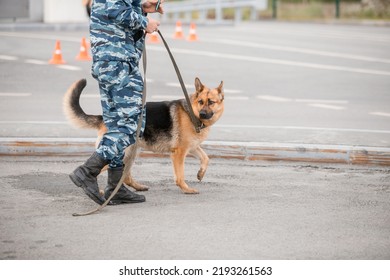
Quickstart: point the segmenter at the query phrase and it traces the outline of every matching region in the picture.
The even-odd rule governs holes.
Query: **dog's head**
[[[214,124],[221,116],[223,112],[224,108],[224,103],[223,80],[217,88],[210,89],[202,84],[199,78],[195,78],[195,86],[196,92],[191,96],[192,106],[193,110],[195,114],[206,127]]]

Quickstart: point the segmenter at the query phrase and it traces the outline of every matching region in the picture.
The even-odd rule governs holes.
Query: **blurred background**
[[[160,29],[167,40],[178,64],[189,92],[193,92],[195,76],[210,87],[217,87],[222,79],[225,86],[225,113],[212,130],[208,140],[215,141],[255,142],[268,143],[276,147],[281,143],[390,147],[390,0],[217,0],[175,1],[164,2],[164,15],[154,15],[162,21]],[[74,138],[95,137],[95,132],[75,128],[69,124],[62,112],[62,98],[67,88],[78,79],[87,78],[88,84],[81,97],[82,106],[88,113],[101,114],[98,87],[90,72],[92,62],[89,56],[88,0],[0,0],[0,137],[57,137]],[[151,35],[147,39],[148,67],[148,102],[183,98],[175,72],[159,37]],[[58,64],[50,63],[60,49],[63,54]],[[83,48],[86,60],[79,60]]]
[[[240,2],[248,4],[240,4],[240,13],[243,20],[254,19],[269,19],[292,20],[300,21],[305,20],[331,20],[335,19],[352,20],[390,20],[390,0],[256,0],[252,1],[244,0],[229,1],[223,0],[200,1],[177,0],[170,0],[165,3],[168,9],[171,2],[180,6],[191,5],[197,8],[203,5],[207,5],[211,8],[205,11],[200,11],[194,8],[192,12],[183,11],[179,11],[181,17],[188,17],[189,13],[192,19],[206,19],[210,20],[214,19],[233,20],[237,14],[237,8],[234,7]],[[78,22],[86,20],[85,7],[90,0],[0,0],[0,21],[5,22],[18,22],[22,21],[39,22]],[[222,5],[223,9],[219,11],[210,7],[214,5]],[[170,14],[164,19],[171,19],[177,15]],[[256,5],[257,9],[253,10]]]

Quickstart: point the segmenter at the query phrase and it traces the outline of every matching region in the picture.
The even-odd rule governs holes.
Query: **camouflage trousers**
[[[145,127],[146,111],[142,109],[142,102],[143,80],[138,67],[138,63],[119,61],[95,61],[92,66],[92,76],[98,81],[99,85],[103,118],[107,131],[104,135],[96,151],[100,156],[109,161],[110,168],[122,166],[125,150],[129,146],[135,143],[139,116],[143,115],[143,122],[141,130],[141,136]]]

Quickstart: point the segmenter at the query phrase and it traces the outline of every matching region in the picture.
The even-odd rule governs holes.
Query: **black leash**
[[[177,65],[168,45],[159,29],[157,31],[160,36],[169,55],[176,72],[178,78],[181,86],[188,106],[187,107],[189,115],[197,133],[200,133],[201,129],[204,127],[202,122],[196,117],[192,108],[191,102],[182,77]]]

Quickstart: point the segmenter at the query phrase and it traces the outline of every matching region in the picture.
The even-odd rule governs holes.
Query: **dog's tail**
[[[81,79],[70,86],[64,96],[63,101],[63,107],[64,113],[67,118],[69,122],[78,127],[83,128],[95,129],[99,130],[103,128],[104,124],[103,119],[101,115],[92,115],[86,114],[80,105],[80,96],[87,83],[85,79]]]

